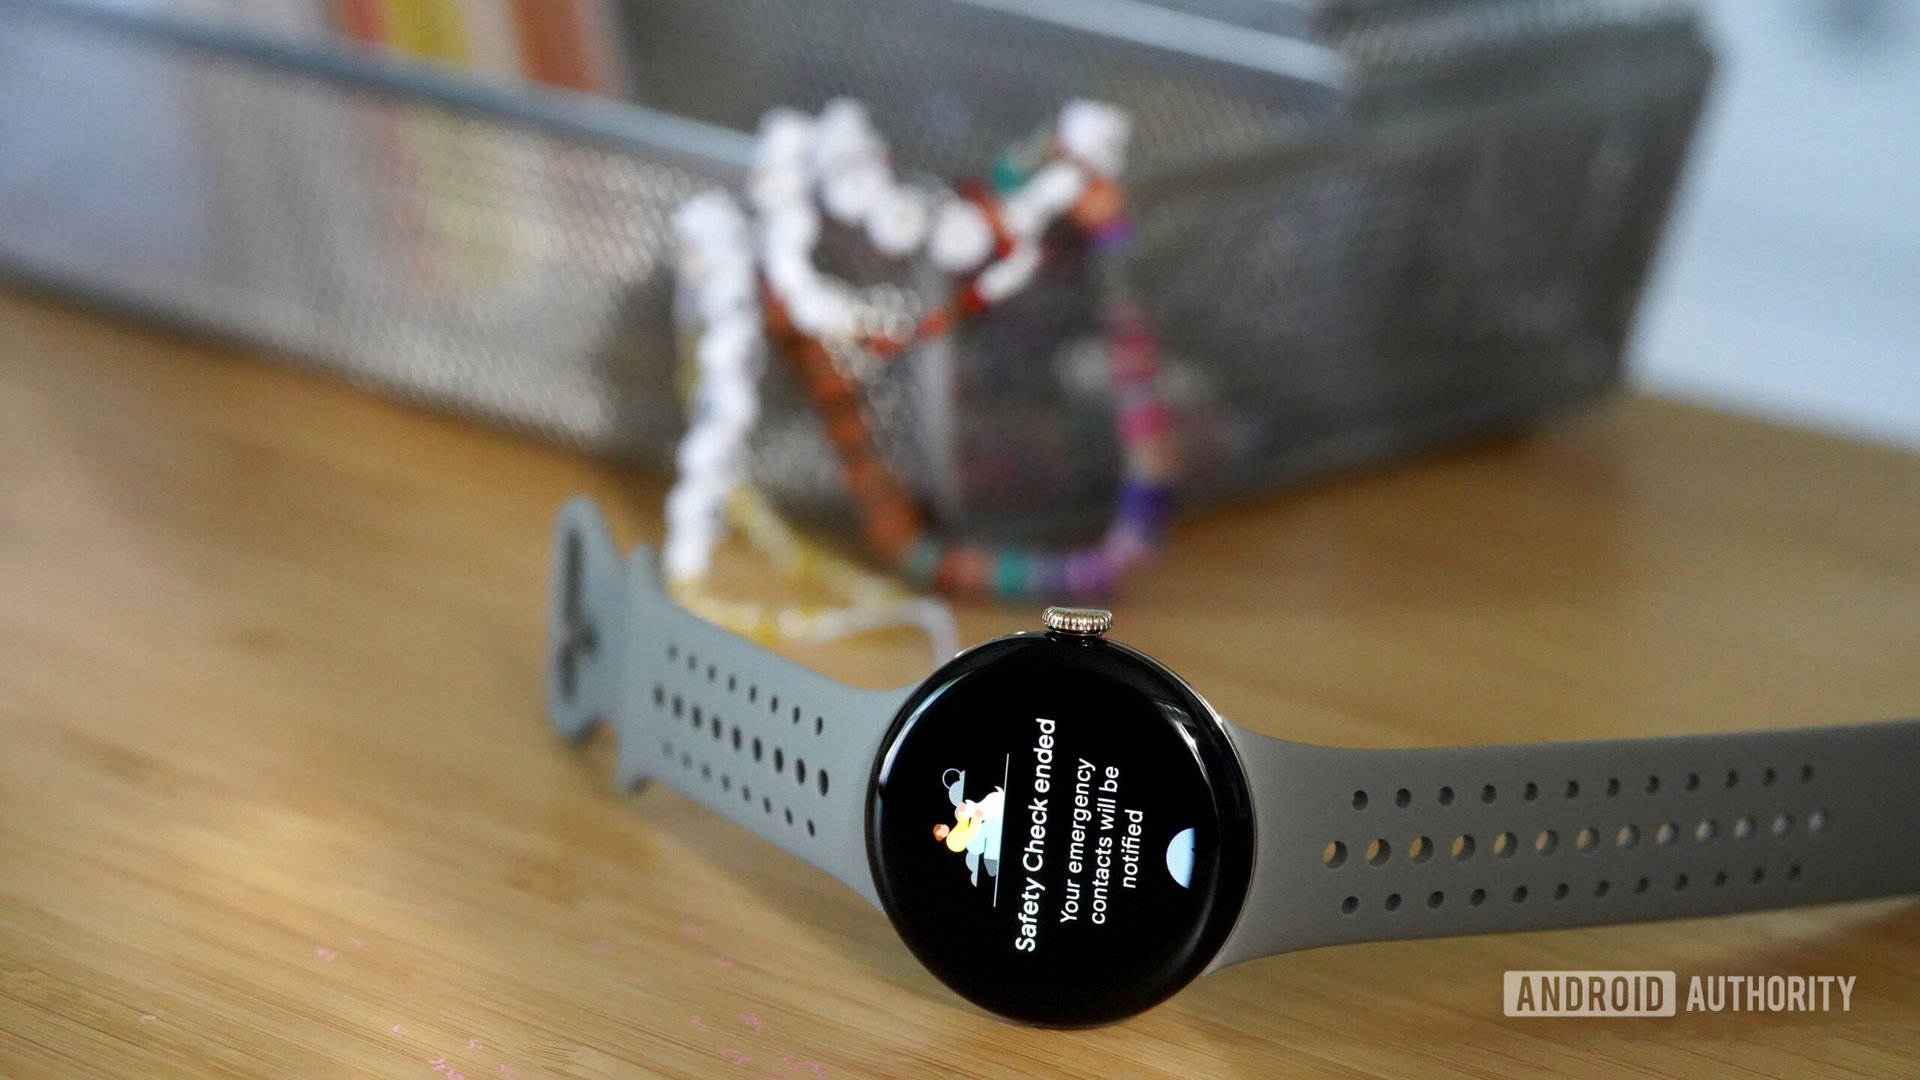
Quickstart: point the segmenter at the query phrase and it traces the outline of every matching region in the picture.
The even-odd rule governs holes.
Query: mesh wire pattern
[[[672,312],[670,214],[690,194],[739,182],[750,131],[764,109],[851,94],[870,103],[905,172],[949,177],[985,173],[997,149],[1032,132],[1073,95],[1108,99],[1134,114],[1135,285],[1160,322],[1167,393],[1183,418],[1194,499],[1211,500],[1533,419],[1612,383],[1633,309],[1711,68],[1688,9],[1668,0],[1321,0],[1164,0],[1136,27],[1092,0],[633,0],[620,8],[641,113],[545,93],[471,94],[457,77],[40,0],[0,0],[0,265],[14,275],[248,340],[355,382],[609,455],[666,464],[682,422]],[[1104,520],[1117,461],[1082,263],[1066,258],[1016,302],[884,367],[869,389],[876,438],[949,527],[996,538],[1068,538]],[[774,369],[752,469],[779,500],[819,521],[851,519],[829,449],[801,394]],[[928,266],[883,264],[844,237],[826,256],[905,295],[928,296],[942,284]]]

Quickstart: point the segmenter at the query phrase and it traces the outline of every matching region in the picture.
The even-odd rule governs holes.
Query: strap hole
[[[816,736],[823,734],[824,726],[824,717],[817,715],[814,719],[814,732]]]
[[[1658,826],[1655,836],[1656,843],[1662,847],[1672,846],[1676,841],[1679,834],[1677,825],[1672,822],[1663,822]]]
[[[781,748],[776,747],[773,752],[773,762],[776,773],[784,773],[784,754]]]
[[[1734,838],[1738,841],[1745,841],[1752,838],[1756,828],[1754,819],[1749,816],[1743,816],[1736,821],[1734,828]]]
[[[667,649],[667,656],[670,662],[675,662],[678,660],[679,650],[677,643],[669,643]]]
[[[1660,789],[1661,783],[1660,778],[1656,775],[1649,775],[1644,782],[1644,791],[1648,794],[1656,794]]]
[[[1359,899],[1355,896],[1348,896],[1341,902],[1340,909],[1343,915],[1352,915],[1357,909],[1359,905]]]
[[[1430,909],[1438,909],[1444,904],[1444,893],[1440,891],[1433,891],[1427,899],[1427,907]]]
[[[691,707],[691,713],[690,711],[692,725],[696,730],[704,725],[704,713],[702,707],[696,704]]]
[[[1775,782],[1777,778],[1777,772],[1773,767],[1769,766],[1764,769],[1761,778],[1761,782],[1762,786],[1772,786]]]
[[[757,762],[761,760],[763,755],[763,745],[760,737],[756,736],[752,739],[751,751],[753,759]]]
[[[698,658],[693,654],[689,652],[686,658],[687,662],[687,668],[690,672],[698,670]]]
[[[809,837],[817,836],[815,823],[813,819],[807,819],[806,826]]]
[[[829,790],[829,779],[826,771],[823,769],[818,772],[818,785],[820,793],[823,797],[827,795]]]
[[[1481,801],[1485,804],[1490,804],[1496,801],[1497,793],[1495,786],[1491,784],[1483,785],[1481,792]]]
[[[1396,806],[1403,809],[1407,808],[1410,804],[1411,800],[1411,792],[1405,788],[1401,788],[1396,792],[1394,801]]]
[[[692,759],[690,753],[683,751],[681,755],[681,761],[683,768],[692,769]]]
[[[1537,784],[1532,782],[1527,782],[1523,789],[1523,799],[1529,802],[1536,801],[1539,796],[1539,788]]]
[[[1728,880],[1728,875],[1725,870],[1716,871],[1711,881],[1713,888],[1719,888],[1724,886]]]
[[[1737,770],[1728,770],[1725,777],[1724,786],[1729,789],[1737,787],[1739,780],[1739,774]]]
[[[1367,793],[1363,790],[1356,790],[1352,795],[1351,803],[1353,808],[1358,811],[1366,809],[1369,801]]]
[[[794,823],[794,817],[791,807],[784,808],[784,816],[786,824],[790,826]]]
[[[1635,882],[1634,891],[1637,894],[1644,894],[1650,887],[1651,883],[1649,878],[1642,876]]]
[[[1575,780],[1569,780],[1565,787],[1565,798],[1570,799],[1575,799],[1579,797],[1580,791],[1580,784]]]
[[[731,783],[730,778],[727,774],[723,773],[721,777],[721,786],[723,791],[731,792]]]
[[[1518,845],[1517,837],[1511,832],[1502,832],[1495,837],[1492,847],[1493,854],[1499,858],[1509,858],[1516,852]]]
[[[682,698],[679,694],[675,694],[672,699],[672,710],[675,717],[679,717],[684,715],[684,703]]]
[[[711,769],[709,764],[703,762],[701,766],[701,775],[704,780],[711,780]]]
[[[1543,830],[1535,837],[1534,848],[1536,854],[1543,856],[1551,855],[1557,850],[1558,842],[1557,833],[1553,830]]]
[[[1390,857],[1391,850],[1390,845],[1385,839],[1376,839],[1371,841],[1365,851],[1365,858],[1370,865],[1377,866],[1385,864]]]
[[[1450,806],[1454,800],[1454,790],[1449,786],[1442,786],[1437,793],[1437,800],[1440,806]]]
[[[763,797],[762,803],[763,805],[763,810],[769,815],[773,814],[772,813],[771,801],[769,797]]]
[[[1386,897],[1384,905],[1387,911],[1397,911],[1401,905],[1401,896],[1394,892]]]
[[[1528,898],[1529,892],[1525,885],[1515,887],[1512,893],[1512,902],[1517,904],[1525,902]]]
[[[769,696],[770,713],[777,715],[780,710],[779,699],[777,693]]]
[[[1337,869],[1344,865],[1347,857],[1347,849],[1343,842],[1333,841],[1327,844],[1322,853],[1323,865],[1330,869]]]
[[[671,760],[673,756],[673,749],[671,740],[664,740],[661,747],[663,757]]]
[[[748,688],[748,698],[750,703],[757,702],[758,696],[758,691],[757,684],[750,684]]]
[[[1622,787],[1621,782],[1617,777],[1606,780],[1605,793],[1609,797],[1618,795]]]
[[[737,726],[733,726],[731,733],[731,739],[733,748],[737,753],[742,747],[743,738],[741,729]]]
[[[1673,887],[1675,891],[1684,891],[1688,888],[1690,881],[1689,876],[1683,873],[1678,875],[1675,879]]]
[[[1800,771],[1800,779],[1803,784],[1809,782],[1813,779],[1814,771],[1814,767],[1810,764],[1803,764]]]
[[[662,707],[665,703],[665,691],[662,684],[656,683],[653,687],[653,699],[656,707]]]
[[[1623,850],[1630,849],[1637,845],[1640,836],[1638,828],[1634,825],[1628,824],[1620,827],[1615,838],[1617,847]]]
[[[712,683],[717,681],[717,670],[714,664],[708,663],[706,670],[707,680]]]
[[[743,784],[741,789],[744,802],[751,803],[752,799],[750,786]]]
[[[1763,867],[1755,867],[1752,872],[1750,877],[1751,883],[1757,885],[1763,883],[1765,876],[1765,871]]]
[[[1695,825],[1693,834],[1696,841],[1702,843],[1709,842],[1714,839],[1718,831],[1717,823],[1712,819],[1703,819]]]
[[[1434,848],[1433,842],[1425,836],[1416,836],[1410,843],[1408,849],[1408,858],[1416,864],[1423,864],[1431,858]]]
[[[1698,789],[1701,783],[1701,776],[1696,772],[1689,772],[1685,781],[1685,790],[1690,792]]]
[[[712,736],[715,741],[721,741],[724,737],[725,726],[720,717],[716,716],[712,717],[711,732]]]
[[[1589,827],[1584,827],[1576,834],[1575,845],[1577,850],[1584,853],[1593,851],[1598,845],[1599,836],[1596,829]]]
[[[1450,848],[1453,859],[1457,861],[1466,861],[1473,856],[1475,849],[1475,841],[1471,835],[1462,834],[1455,837]]]
[[[1469,902],[1470,906],[1478,907],[1484,903],[1486,896],[1486,891],[1482,888],[1476,888],[1469,894]]]
[[[1605,898],[1610,891],[1610,882],[1604,879],[1596,883],[1594,890],[1594,897],[1597,899]]]
[[[801,721],[802,710],[796,705],[791,708],[791,723],[797,726]]]
[[[1787,876],[1789,880],[1797,880],[1801,877],[1802,871],[1801,864],[1795,863],[1790,865],[1787,872]]]
[[[806,765],[803,758],[796,756],[795,761],[795,779],[797,783],[804,784],[806,779]]]
[[[1553,896],[1556,901],[1561,901],[1566,899],[1570,892],[1570,887],[1567,883],[1563,882],[1556,885]]]
[[[737,675],[729,674],[727,681],[727,688],[729,693],[737,692]]]

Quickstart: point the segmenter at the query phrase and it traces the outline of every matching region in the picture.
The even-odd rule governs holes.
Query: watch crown
[[[1104,609],[1055,606],[1049,606],[1043,613],[1043,621],[1048,629],[1059,633],[1088,636],[1098,636],[1109,630],[1113,622],[1113,612]]]

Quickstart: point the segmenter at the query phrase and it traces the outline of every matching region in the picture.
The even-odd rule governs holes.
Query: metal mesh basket
[[[610,454],[665,464],[681,424],[672,332],[668,215],[691,193],[740,181],[754,122],[775,103],[811,108],[840,93],[867,100],[904,169],[946,177],[984,173],[998,149],[1038,128],[1070,96],[1096,96],[1133,113],[1137,288],[1161,323],[1167,389],[1185,425],[1192,498],[1214,499],[1534,417],[1612,382],[1632,310],[1699,107],[1710,65],[1687,7],[1663,0],[1158,0],[645,0],[622,8],[637,106],[465,81],[458,74],[53,0],[0,0],[0,263],[18,276],[256,342],[368,385]],[[949,526],[978,534],[1065,537],[1103,519],[1117,461],[1083,285],[1067,265],[1009,306],[886,368],[869,400],[878,439]],[[775,371],[753,471],[780,499],[820,520],[846,519],[843,491],[817,420]],[[910,292],[937,284],[925,266],[867,267]]]

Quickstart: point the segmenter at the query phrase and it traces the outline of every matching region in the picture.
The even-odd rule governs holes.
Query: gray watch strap
[[[1920,720],[1836,727],[1682,737],[1407,750],[1354,750],[1291,743],[1233,729],[1255,800],[1257,867],[1244,914],[1215,967],[1262,955],[1345,942],[1553,928],[1695,916],[1920,891]]]
[[[873,691],[848,687],[696,617],[665,595],[653,551],[642,546],[624,561],[618,556],[603,516],[590,498],[574,497],[563,507],[555,527],[549,629],[548,709],[553,725],[569,737],[581,736],[596,719],[612,724],[618,737],[618,775],[624,785],[654,778],[837,877],[877,905],[863,831],[868,783],[880,742],[908,691]]]

